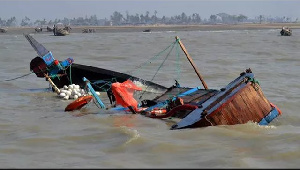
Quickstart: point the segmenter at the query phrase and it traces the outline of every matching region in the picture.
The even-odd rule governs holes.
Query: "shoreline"
[[[95,30],[95,33],[99,33],[122,32],[141,32],[147,29],[151,29],[151,32],[168,31],[206,31],[229,30],[242,30],[265,29],[276,29],[281,30],[282,26],[286,26],[292,29],[300,29],[300,23],[268,23],[256,24],[250,23],[248,24],[226,24],[204,25],[159,25],[127,26],[71,26],[72,29],[70,33],[82,33],[82,30],[87,28]],[[0,35],[11,34],[23,34],[36,33],[35,30],[36,27],[1,27],[8,31],[5,33],[0,33]],[[53,32],[47,32],[45,27],[42,32],[37,32],[37,34],[51,33]]]

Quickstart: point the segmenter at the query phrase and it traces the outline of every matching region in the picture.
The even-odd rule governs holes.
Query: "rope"
[[[153,81],[158,72],[161,68],[165,62],[166,60],[169,56],[171,52],[174,47],[174,44],[171,49],[163,61],[158,68],[150,81]]]
[[[69,71],[70,70],[69,72],[70,74],[69,80],[70,78],[70,84],[72,84],[72,79],[71,72],[71,67],[72,63],[69,67],[70,67]]]
[[[33,73],[34,72],[29,72],[31,73],[28,73],[24,75],[11,79],[5,80],[3,81],[10,81],[18,79],[29,75]]]
[[[171,49],[170,50],[164,59],[162,63],[161,63],[153,76],[150,81],[152,82],[157,74],[158,72],[164,64],[167,59],[172,51],[174,47],[176,42],[173,42],[168,48],[171,46]],[[145,90],[142,92],[140,98],[139,96],[140,100],[145,93],[149,86],[147,86]],[[166,50],[167,49],[163,50],[166,51]]]
[[[259,85],[260,85],[258,80],[257,80],[254,78],[248,77],[248,78],[247,82],[251,82],[253,86],[256,91],[259,90]]]
[[[127,74],[132,75],[133,72],[136,71],[141,68],[141,67],[151,63],[151,61],[155,60],[156,59],[164,52],[169,48],[172,46],[175,46],[173,45],[177,42],[174,42],[172,43],[166,48],[153,57],[149,59],[145,62],[139,65],[133,69],[129,71],[126,72]]]
[[[113,81],[108,81],[102,80],[100,81],[103,82],[107,82],[105,83],[101,86],[99,86],[96,84],[100,82],[98,81],[96,81],[92,83],[93,85],[101,89],[102,89],[102,90],[107,92],[111,87],[111,85]],[[106,85],[110,88],[104,88],[105,85],[106,87]],[[112,80],[113,80],[116,78],[112,78]]]
[[[176,69],[177,73],[177,78],[175,79],[176,83],[176,86],[180,86],[178,82],[176,81],[179,81],[181,73],[180,57],[179,52],[180,50],[179,43],[175,43],[177,44],[176,47],[177,61],[177,71]],[[180,92],[180,89],[178,87],[177,92],[177,96]],[[180,40],[175,41],[177,42]]]
[[[160,56],[171,47],[172,47],[170,51],[169,51],[167,56],[164,60],[164,62],[160,65],[155,74],[152,78],[151,81],[154,79],[159,70],[163,65],[166,60],[170,54],[176,43],[178,44],[176,40],[175,42],[171,43],[170,45],[153,57],[152,57],[143,63],[137,66],[133,69],[126,72],[125,73],[129,74],[127,75],[132,75],[134,74],[132,73],[137,71],[144,66],[148,65],[146,64],[151,64],[153,60],[157,59]],[[101,86],[97,86],[97,83],[99,83],[99,80],[93,82],[92,84],[98,88],[105,90],[103,91],[107,91],[111,88],[111,84],[114,82],[116,82],[116,78],[112,78],[112,79],[107,81],[108,80],[101,80],[101,83],[108,81]],[[148,85],[145,90],[143,92],[145,93],[148,87]],[[108,86],[108,88],[104,88],[104,86]],[[70,70],[70,76],[71,74],[71,68]],[[131,79],[132,77],[132,76],[128,78]],[[94,81],[92,80],[91,80],[89,81]]]
[[[252,82],[252,83],[260,85],[259,81],[254,78],[249,77],[247,82]]]

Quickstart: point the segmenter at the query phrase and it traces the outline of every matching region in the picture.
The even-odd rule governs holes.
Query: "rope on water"
[[[31,73],[28,73],[24,75],[11,79],[5,80],[3,81],[10,81],[18,79],[29,75],[33,73],[34,72],[29,72]]]

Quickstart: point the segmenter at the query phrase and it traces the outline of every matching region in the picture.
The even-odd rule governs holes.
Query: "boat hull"
[[[242,73],[240,77],[239,77],[217,93],[204,102],[198,104],[198,108],[191,112],[185,117],[176,124],[171,127],[171,129],[178,129],[187,128],[202,127],[222,125],[228,125],[243,124],[249,122],[249,121],[256,122],[262,125],[266,125],[279,115],[280,111],[270,103],[263,93],[259,84],[255,81],[254,76],[251,71],[246,73]]]
[[[110,89],[111,82],[121,82],[121,83],[129,79],[133,81],[138,81],[145,85],[153,88],[159,90],[163,91],[167,90],[167,88],[161,85],[127,74],[123,73],[92,66],[84,65],[74,63],[63,72],[59,72],[58,74],[66,74],[60,77],[54,78],[52,80],[58,88],[62,88],[65,85],[75,84],[80,85],[81,89],[85,87],[85,82],[81,78],[85,77],[90,81],[93,88],[97,91],[107,91],[107,89]]]
[[[68,31],[61,28],[58,29],[56,28],[53,30],[54,36],[64,36],[69,35],[69,32]]]

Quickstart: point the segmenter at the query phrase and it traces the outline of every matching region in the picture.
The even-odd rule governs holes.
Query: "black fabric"
[[[47,73],[47,68],[46,64],[43,59],[39,57],[35,57],[35,58],[31,60],[30,65],[30,71],[33,71],[36,75],[38,77],[45,77],[44,74],[45,73]]]

